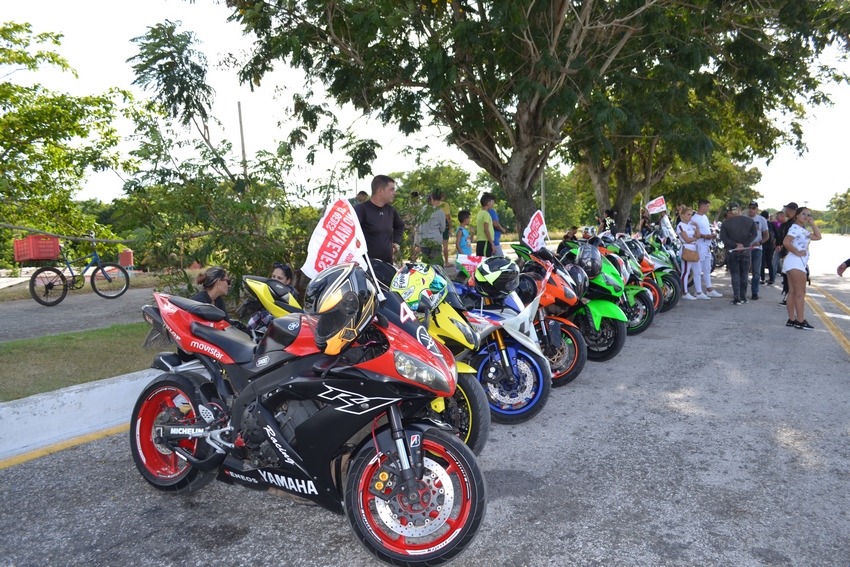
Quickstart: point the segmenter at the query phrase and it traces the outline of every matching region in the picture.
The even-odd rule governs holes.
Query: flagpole
[[[386,299],[381,289],[380,283],[375,272],[370,259],[368,255],[363,255],[369,267],[369,269],[375,281],[377,290],[377,294],[379,302],[383,302]]]

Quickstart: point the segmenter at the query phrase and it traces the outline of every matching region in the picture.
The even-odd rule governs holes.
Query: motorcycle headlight
[[[447,379],[444,374],[426,363],[397,349],[394,354],[394,359],[396,370],[400,375],[410,380],[424,385],[430,389],[437,391],[449,393],[451,390]]]
[[[478,351],[479,339],[477,332],[468,324],[463,321],[455,319],[450,319],[455,326],[462,334],[465,340],[470,346],[469,348],[474,351]]]

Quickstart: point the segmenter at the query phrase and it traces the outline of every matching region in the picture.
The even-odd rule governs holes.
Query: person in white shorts
[[[682,298],[686,300],[709,299],[707,295],[702,292],[701,281],[701,262],[689,262],[682,258],[683,273],[682,280],[682,287],[685,292]],[[677,225],[677,234],[679,238],[683,243],[683,248],[688,250],[697,251],[697,242],[700,234],[697,226],[692,220],[694,210],[681,204],[678,209],[678,213],[681,220]],[[688,290],[688,282],[689,278],[692,273],[696,296],[690,294]]]
[[[718,298],[724,296],[714,289],[711,282],[711,260],[710,241],[716,239],[717,235],[712,233],[707,216],[710,206],[709,200],[700,199],[698,203],[697,213],[693,215],[692,220],[697,225],[700,236],[697,242],[697,248],[700,254],[700,265],[703,281],[703,287],[707,296],[711,298]]]
[[[804,330],[812,330],[813,328],[804,317],[806,286],[806,269],[809,257],[808,247],[811,240],[821,240],[822,236],[808,208],[802,207],[797,210],[797,214],[783,241],[784,248],[788,251],[783,264],[783,270],[788,279],[789,289],[786,304],[789,317],[786,326]],[[812,228],[811,232],[805,229],[806,223]]]

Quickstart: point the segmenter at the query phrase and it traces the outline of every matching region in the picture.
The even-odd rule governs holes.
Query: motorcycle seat
[[[238,364],[246,364],[252,360],[256,345],[252,339],[243,332],[234,327],[229,327],[219,330],[196,322],[192,322],[190,329],[194,335],[220,348]]]
[[[170,296],[168,299],[170,303],[202,319],[213,322],[224,320],[227,314],[213,305],[196,301],[186,298],[178,296]]]

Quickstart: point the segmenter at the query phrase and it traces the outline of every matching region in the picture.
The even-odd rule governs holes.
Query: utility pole
[[[246,180],[248,179],[247,162],[243,127],[241,107],[241,101],[237,102],[240,136],[241,141],[243,173]]]

